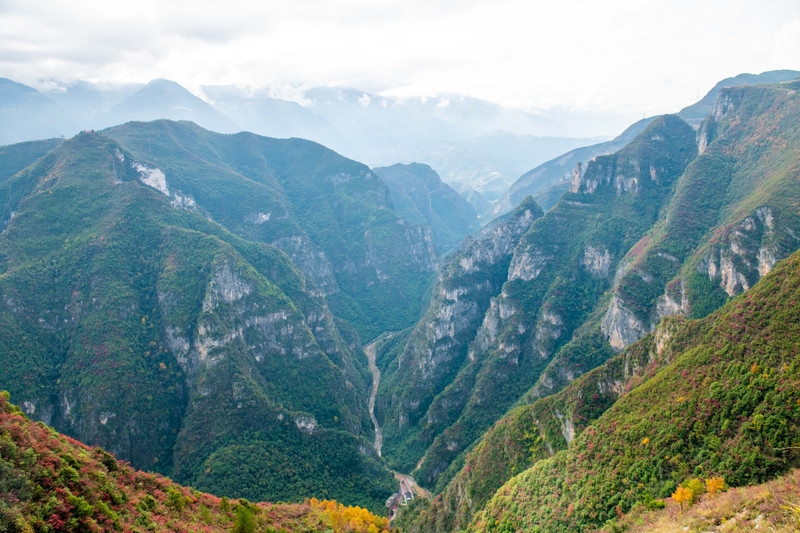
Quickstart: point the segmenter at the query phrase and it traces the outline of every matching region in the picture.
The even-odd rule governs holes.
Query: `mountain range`
[[[548,209],[554,205],[563,193],[568,190],[576,169],[579,164],[585,169],[588,162],[598,156],[610,154],[620,149],[645,128],[654,117],[638,120],[617,137],[609,141],[580,147],[544,163],[520,176],[492,206],[490,219],[508,212],[528,195],[532,195],[544,209]],[[678,115],[696,129],[711,112],[720,90],[727,87],[778,83],[800,79],[800,72],[791,70],[767,71],[758,75],[743,74],[720,81],[698,102],[682,109]]]
[[[476,210],[430,166],[418,163],[371,168],[312,141],[214,132],[184,119],[208,112],[208,120],[230,118],[206,102],[193,100],[170,81],[123,89],[105,100],[114,113],[137,113],[145,106],[179,120],[132,121],[62,139],[30,141],[0,147],[0,381],[24,415],[145,469],[222,497],[278,501],[331,498],[379,513],[396,486],[391,470],[411,474],[435,495],[402,509],[395,523],[407,531],[588,531],[603,527],[613,530],[642,507],[655,509],[679,489],[720,477],[731,487],[765,482],[798,466],[797,297],[800,232],[800,81],[783,81],[792,72],[778,72],[775,79],[740,77],[716,87],[713,106],[643,120],[609,143],[567,153],[502,197],[511,208],[481,227]],[[346,117],[353,105],[385,107],[364,93],[317,91],[312,105],[249,101],[248,105],[280,108],[287,125],[317,105]],[[23,485],[25,463],[13,462],[3,444],[0,483]],[[453,112],[420,104],[435,128],[448,129]],[[178,492],[216,511],[217,504],[163,482],[157,490]],[[21,516],[15,500],[1,500],[0,517]],[[215,94],[232,109],[242,101],[220,87]],[[474,119],[475,125],[501,115],[490,107]],[[3,412],[19,425],[24,419],[3,400]],[[12,85],[37,103],[36,94]]]
[[[471,367],[491,368],[487,375],[441,381],[433,403],[421,405],[420,423],[401,430],[400,439],[415,439],[423,434],[432,445],[419,447],[425,454],[408,457],[417,477],[441,494],[429,510],[416,509],[417,523],[411,531],[447,531],[468,526],[482,510],[499,519],[487,502],[506,483],[519,483],[512,477],[528,467],[536,473],[539,462],[572,447],[577,435],[601,415],[614,427],[615,402],[639,383],[641,371],[658,372],[662,345],[674,337],[665,318],[673,315],[702,318],[758,282],[798,248],[798,175],[797,82],[770,86],[722,88],[712,111],[696,134],[678,115],[657,118],[619,153],[595,158],[581,174],[576,173],[569,192],[528,230],[518,243],[501,293],[495,297],[468,347],[457,347]],[[602,489],[591,483],[595,494],[582,517],[568,520],[569,513],[533,498],[531,506],[551,510],[560,527],[535,514],[543,530],[577,531],[600,526],[614,514],[591,513],[601,496],[614,503],[614,483]],[[772,299],[777,315],[761,318],[778,329],[784,312],[797,311],[791,295]],[[681,457],[695,457],[672,483],[682,483],[703,457],[682,435]],[[775,473],[735,474],[715,464],[707,473],[723,474],[735,484],[752,483]],[[640,419],[647,422],[669,407],[651,395],[635,404],[652,409]],[[769,347],[790,366],[796,359],[791,348]],[[507,393],[506,406],[525,405],[498,417],[495,404]],[[705,434],[722,434],[723,419],[703,423]],[[705,327],[729,327],[728,322],[708,317]],[[690,322],[678,336],[697,341]],[[666,488],[649,487],[650,497],[665,497]],[[693,360],[692,343],[675,350]],[[441,424],[442,406],[458,414]],[[751,300],[738,298],[724,309],[736,309]],[[612,368],[587,374],[590,369],[607,361]],[[675,424],[675,420],[652,425],[655,432]],[[797,464],[795,456],[782,456],[783,465]],[[629,495],[621,511],[626,512],[636,499]],[[518,524],[507,510],[496,526],[506,520]],[[491,528],[488,522],[477,522],[474,529]],[[463,357],[453,354],[439,356],[440,361]],[[525,376],[517,388],[512,387],[519,373]],[[537,482],[525,476],[524,488]],[[782,276],[794,275],[790,265]],[[737,401],[729,395],[723,405]],[[658,482],[666,482],[664,469]]]
[[[162,79],[153,80],[146,84],[94,84],[82,81],[49,87],[41,92],[4,78],[0,83],[0,119],[5,125],[0,131],[0,144],[71,135],[86,129],[102,129],[129,121],[146,121],[158,119],[190,120],[205,128],[222,133],[246,131],[278,138],[299,137],[319,142],[348,157],[376,166],[417,162],[429,164],[460,192],[472,191],[479,206],[483,195],[491,202],[500,196],[511,182],[528,169],[569,149],[591,143],[592,139],[570,137],[555,123],[542,116],[459,95],[444,95],[433,98],[390,98],[346,88],[311,88],[293,95],[296,101],[274,97],[268,89],[254,90],[230,86],[204,86],[199,89],[201,98],[174,82]]]
[[[36,160],[39,153],[26,148],[27,161],[18,154],[21,172],[3,176],[2,292],[5,296],[2,360],[4,385],[20,402],[25,412],[87,442],[100,444],[138,467],[152,469],[215,492],[257,499],[285,500],[312,493],[379,508],[391,490],[391,477],[363,438],[373,431],[364,403],[370,380],[359,338],[369,339],[372,331],[405,327],[416,319],[420,299],[439,257],[429,229],[404,221],[393,211],[388,190],[368,168],[308,141],[214,134],[189,123],[161,122],[128,124],[98,133],[84,133],[62,143]],[[237,467],[250,456],[282,474],[278,477],[245,476]],[[303,468],[289,468],[302,459]]]

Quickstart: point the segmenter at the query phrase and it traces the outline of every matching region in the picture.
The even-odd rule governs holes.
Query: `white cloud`
[[[800,17],[780,26],[773,41],[773,47],[771,59],[771,64],[780,69],[782,65],[796,65],[800,64]]]
[[[232,84],[292,88],[325,84],[354,86],[367,91],[406,95],[461,93],[534,109],[555,106],[649,114],[676,110],[705,93],[717,80],[746,71],[757,72],[774,68],[800,68],[800,4],[795,0],[614,0],[474,1],[440,0],[308,0],[282,1],[140,0],[136,2],[101,0],[0,1],[0,75],[26,83],[55,78],[144,82],[157,77],[173,79],[195,91],[202,85]]]

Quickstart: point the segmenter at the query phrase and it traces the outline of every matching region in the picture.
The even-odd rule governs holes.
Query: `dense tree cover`
[[[12,176],[30,165],[64,141],[61,139],[48,139],[50,140],[32,141],[5,146],[0,146],[0,184]]]
[[[166,196],[138,182],[140,176],[130,154],[108,137],[87,132],[68,141],[1,185],[8,228],[0,237],[0,290],[5,304],[0,311],[0,362],[3,382],[30,415],[46,421],[73,436],[103,446],[139,467],[199,483],[194,471],[218,450],[237,445],[263,447],[282,460],[263,460],[264,475],[234,489],[229,479],[238,476],[234,465],[220,461],[202,486],[221,495],[301,501],[314,495],[362,504],[378,511],[394,488],[391,475],[375,456],[359,451],[370,447],[361,434],[372,430],[364,402],[369,377],[353,334],[343,339],[321,294],[284,253],[266,244],[243,240],[195,210],[176,209]],[[313,424],[311,437],[301,440],[303,419]],[[277,469],[291,461],[306,468]],[[313,454],[331,455],[330,465]]]
[[[572,378],[604,362],[612,353],[597,329],[608,301],[605,293],[612,285],[615,268],[626,252],[650,229],[673,192],[674,184],[690,161],[696,156],[695,132],[675,115],[656,119],[626,147],[616,154],[597,158],[587,168],[577,192],[565,194],[554,208],[533,222],[516,245],[508,268],[502,273],[504,284],[473,329],[463,335],[468,339],[437,359],[454,362],[447,365],[448,379],[435,387],[432,401],[422,394],[419,403],[408,401],[384,424],[387,450],[395,447],[404,453],[402,465],[414,467],[422,457],[414,476],[421,483],[441,491],[463,464],[463,453],[498,419],[540,381],[545,394],[555,392]],[[414,396],[415,380],[386,388],[386,400]],[[401,360],[400,369],[410,376],[410,368],[435,368],[436,358],[433,363]],[[413,347],[421,339],[411,336],[406,351],[424,352],[432,347]],[[434,315],[440,310],[435,300],[428,313]],[[409,423],[398,423],[405,414]],[[443,340],[435,340],[434,351]],[[462,259],[455,254],[453,264]],[[469,288],[468,282],[458,286]]]
[[[672,184],[653,223],[642,223],[643,231],[627,231],[636,225],[617,224],[627,238],[618,250],[620,261],[611,263],[611,271],[618,271],[611,289],[602,295],[588,314],[585,308],[566,307],[568,313],[584,313],[585,319],[549,363],[542,375],[521,401],[534,405],[515,408],[475,446],[466,458],[453,461],[440,479],[436,489],[441,493],[430,506],[420,501],[416,513],[402,513],[399,519],[412,521],[422,531],[447,531],[465,525],[505,481],[537,461],[567,446],[563,434],[577,433],[614,403],[628,377],[618,377],[602,390],[582,390],[600,374],[592,373],[565,390],[565,395],[580,391],[584,409],[575,410],[561,393],[538,402],[570,383],[575,377],[606,361],[613,353],[601,326],[614,296],[620,299],[622,308],[632,310],[634,320],[617,319],[634,339],[652,329],[665,314],[681,312],[693,318],[703,317],[722,306],[730,297],[727,291],[738,292],[753,285],[777,261],[798,248],[797,179],[798,128],[796,88],[792,85],[723,90],[720,108],[702,127],[698,139],[703,151]],[[567,194],[560,200],[585,209],[598,197],[612,203],[613,197],[602,186],[603,180],[627,184],[633,173],[613,166],[614,159],[598,158],[598,164],[586,169],[579,191],[597,186],[592,194]],[[562,301],[585,305],[593,297],[582,288],[580,271],[565,276],[560,295],[578,294]],[[586,224],[613,239],[613,226],[597,217]],[[637,141],[656,144],[654,136],[642,137]],[[535,281],[543,282],[544,268]]]
[[[794,93],[800,85],[794,83],[775,86],[726,88],[721,91],[716,109],[702,125],[698,135],[704,150],[686,170],[664,215],[638,247],[628,254],[629,266],[616,291],[624,303],[646,326],[660,318],[657,308],[665,293],[684,307],[684,312],[699,318],[719,307],[729,296],[752,286],[775,261],[785,257],[797,248],[797,231],[800,227],[800,217],[796,208],[800,199],[800,190],[796,187],[797,158],[800,153],[800,126],[797,120],[800,104]]]
[[[436,252],[429,228],[403,221],[393,209],[390,193],[385,184],[365,165],[349,160],[318,144],[300,139],[272,139],[248,133],[220,135],[184,122],[156,121],[148,123],[130,123],[105,130],[103,134],[117,140],[135,159],[157,167],[165,173],[172,188],[190,197],[215,220],[231,231],[249,240],[273,244],[287,252],[306,275],[321,288],[337,316],[352,322],[365,342],[385,331],[395,331],[411,325],[419,316],[421,299],[436,265]]]
[[[668,498],[686,479],[722,477],[732,487],[762,482],[783,473],[800,462],[796,444],[800,438],[800,304],[800,252],[783,262],[754,288],[705,319],[678,329],[673,335],[685,339],[685,347],[675,361],[626,394],[578,436],[570,446],[508,481],[494,496],[470,528],[476,531],[500,531],[507,527],[535,531],[588,531],[630,510],[635,503],[650,498]]]
[[[466,455],[463,465],[458,465],[457,474],[433,500],[415,502],[415,508],[398,515],[398,524],[407,531],[444,532],[463,529],[506,481],[529,468],[537,462],[551,457],[555,452],[566,449],[571,441],[600,416],[623,394],[636,385],[652,377],[660,368],[671,362],[693,336],[689,329],[697,326],[678,317],[666,318],[654,335],[647,337],[599,367],[581,376],[557,393],[514,408],[489,429]],[[679,330],[683,333],[679,336],[675,334]]]
[[[458,247],[466,236],[477,232],[481,227],[474,207],[450,186],[442,181],[438,174],[428,164],[412,163],[407,165],[399,163],[391,166],[372,169],[386,184],[390,191],[394,208],[399,215],[410,222],[429,225],[438,248],[443,254]]]

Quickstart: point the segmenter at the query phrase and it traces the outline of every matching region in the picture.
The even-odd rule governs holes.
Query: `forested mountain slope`
[[[795,85],[723,89],[714,113],[704,123],[699,132],[700,153],[674,185],[674,193],[654,226],[627,252],[617,268],[612,287],[590,319],[561,351],[522,401],[533,405],[514,408],[488,433],[467,457],[464,466],[429,509],[420,511],[416,522],[426,531],[463,527],[505,481],[526,467],[567,447],[568,443],[630,387],[642,370],[651,373],[670,360],[662,354],[675,354],[675,338],[670,336],[671,328],[681,326],[685,339],[694,337],[686,332],[700,324],[663,319],[671,315],[704,316],[724,303],[729,297],[751,287],[800,244],[795,237],[800,229],[797,218],[800,139]],[[578,379],[556,395],[550,396],[583,372],[588,361],[613,349],[618,351],[655,328],[655,337],[649,336],[609,364]],[[577,194],[594,194],[615,180],[613,171],[598,181],[590,166],[585,174],[572,183]],[[651,305],[631,305],[630,309],[650,309],[649,322],[639,318],[621,302],[652,301]]]
[[[631,143],[617,154],[599,158],[587,168],[585,176],[596,183],[596,189],[565,195],[556,207],[534,222],[513,246],[513,253],[504,271],[501,265],[483,273],[476,271],[473,286],[499,275],[503,288],[493,296],[479,319],[469,322],[450,309],[452,302],[434,299],[428,315],[444,317],[442,332],[458,329],[462,342],[445,342],[449,335],[409,336],[401,357],[386,368],[396,365],[399,369],[378,400],[383,409],[386,452],[395,446],[404,451],[402,458],[385,455],[399,467],[410,468],[418,461],[417,479],[422,483],[441,487],[458,470],[455,462],[481,434],[541,378],[553,358],[587,320],[597,325],[596,315],[604,309],[604,292],[610,288],[616,264],[629,248],[657,221],[661,208],[671,197],[673,184],[696,154],[694,131],[677,117],[667,116],[657,119]],[[582,369],[574,370],[574,376],[603,362],[612,352],[595,347],[603,344],[598,327],[587,331],[581,345],[572,348],[572,359],[581,359]],[[445,376],[422,395],[420,376]],[[414,331],[424,331],[432,320],[423,318]],[[472,290],[468,278],[461,290]],[[465,261],[455,255],[452,264]],[[609,173],[618,179],[607,180]],[[467,262],[478,270],[480,265]]]
[[[130,123],[107,130],[104,134],[118,141],[137,159],[159,169],[166,175],[173,201],[201,209],[228,229],[249,240],[269,243],[284,251],[325,296],[337,316],[352,322],[365,342],[385,331],[403,329],[419,317],[420,299],[437,265],[438,256],[429,226],[405,222],[394,210],[390,194],[384,183],[365,165],[345,158],[318,144],[300,139],[272,139],[248,133],[225,135],[213,133],[189,123],[157,121],[148,123]]]
[[[612,140],[575,149],[540,165],[520,176],[494,205],[491,209],[495,216],[507,212],[525,197],[531,194],[546,211],[555,204],[563,192],[567,191],[574,171],[579,163],[584,170],[589,161],[600,155],[610,154],[620,149],[645,128],[654,117],[637,121],[616,138]],[[766,71],[758,75],[750,74],[743,74],[720,81],[698,102],[681,110],[678,115],[696,129],[712,111],[720,91],[728,87],[770,84],[800,79],[800,72],[790,70]]]
[[[612,301],[602,326],[613,347],[620,349],[650,331],[662,316],[678,313],[699,318],[724,303],[726,299],[751,287],[777,263],[800,246],[800,188],[797,183],[800,171],[800,98],[797,94],[800,82],[772,86],[736,87],[721,90],[715,107],[698,132],[699,155],[686,170],[664,215],[648,234],[629,251],[617,275]]]
[[[560,196],[569,189],[569,184],[577,165],[584,167],[592,160],[599,156],[611,154],[621,149],[645,128],[655,117],[640,120],[630,126],[618,136],[611,140],[577,148],[541,164],[520,176],[494,204],[491,210],[492,216],[499,216],[506,213],[527,196],[533,196],[547,211],[555,204]]]
[[[452,187],[442,181],[438,174],[428,165],[417,163],[405,164],[397,164],[387,167],[374,168],[373,170],[386,184],[391,193],[394,207],[399,215],[410,222],[429,225],[438,249],[443,254],[459,246],[466,236],[479,230],[480,224],[474,207],[457,193]]]
[[[340,231],[366,236],[348,243],[356,259],[335,250],[335,235],[319,247],[331,246],[334,284],[353,289],[360,268],[370,268],[379,292],[404,291],[406,309],[415,307],[408,279],[421,292],[436,258],[423,229],[401,221],[391,209],[384,186],[365,168],[311,143],[244,136],[233,147],[261,146],[260,168],[267,168],[265,151],[277,169],[258,184],[255,165],[235,160],[250,171],[252,180],[224,166],[225,141],[189,124],[163,123],[126,125],[112,132],[148,158],[144,159],[107,136],[87,132],[67,141],[0,185],[5,230],[0,237],[0,274],[3,386],[12,391],[26,413],[85,441],[100,444],[137,465],[171,475],[204,490],[253,499],[288,500],[311,496],[330,497],[379,509],[392,489],[392,479],[361,435],[372,433],[365,400],[370,379],[355,330],[329,310],[325,290],[304,274],[286,254],[262,241],[326,236],[321,220],[304,219],[305,229],[286,213],[314,197],[314,182],[333,190],[329,205],[317,204],[318,217],[340,206],[351,218],[337,218]],[[221,142],[207,160],[175,146],[209,141],[206,134]],[[291,179],[293,202],[273,191]],[[252,240],[244,240],[224,228],[219,221]],[[376,249],[389,248],[391,239],[392,254],[377,254]],[[403,266],[399,280],[391,275]]]
[[[800,287],[800,253],[794,253],[752,289],[705,319],[674,328],[666,342],[676,342],[683,345],[672,363],[639,384],[630,384],[630,391],[576,437],[567,449],[535,464],[532,468],[513,478],[500,489],[469,528],[474,531],[536,530],[549,531],[588,531],[628,511],[636,501],[670,496],[678,485],[692,477],[723,477],[732,487],[767,481],[800,463],[797,445],[800,440]]]

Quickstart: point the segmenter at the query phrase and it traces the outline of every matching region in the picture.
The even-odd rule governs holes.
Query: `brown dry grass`
[[[701,533],[712,532],[727,533],[760,531],[772,533],[800,533],[800,468],[782,477],[761,485],[732,489],[722,493],[703,495],[698,503],[681,512],[678,504],[668,499],[666,508],[659,511],[648,511],[642,507],[635,508],[613,527],[605,527],[602,532],[623,531],[630,533]]]

